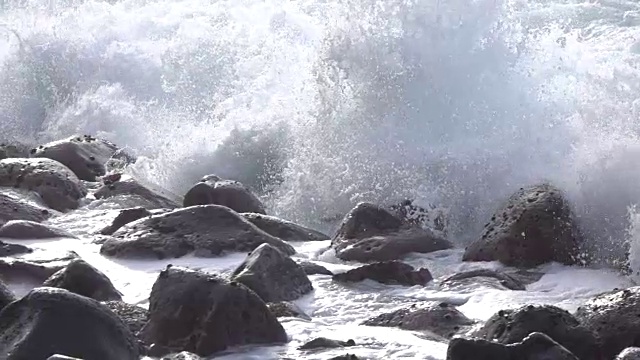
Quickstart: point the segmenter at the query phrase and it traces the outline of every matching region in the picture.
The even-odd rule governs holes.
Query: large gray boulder
[[[242,183],[231,180],[226,180],[214,175],[207,175],[191,188],[184,196],[183,204],[185,207],[197,205],[203,205],[212,204],[225,206],[230,208],[239,213],[254,213],[265,214],[265,208],[261,201],[246,187]]]
[[[23,192],[12,190],[14,189],[0,188],[0,226],[12,220],[25,220],[37,222],[41,222],[47,219],[52,215],[52,211],[46,207],[35,202],[27,200],[28,195]]]
[[[544,333],[534,332],[525,337],[522,341],[510,344],[503,344],[481,339],[455,338],[449,342],[449,346],[447,352],[446,360],[566,360],[579,360],[579,358]]]
[[[473,242],[467,247],[463,256],[463,261],[498,261],[510,266],[527,268],[554,261],[565,264],[575,264],[579,262],[579,249],[581,242],[581,237],[573,216],[569,201],[565,197],[562,191],[548,183],[521,189],[511,196],[491,218],[485,226],[481,237]]]
[[[120,204],[124,203],[129,207],[143,207],[147,209],[160,209],[162,208],[171,209],[179,207],[179,203],[176,197],[165,190],[130,177],[113,175],[104,180],[104,184],[94,192],[95,199],[105,200],[109,199],[113,200],[117,200]]]
[[[294,248],[280,239],[274,237],[261,230],[227,207],[215,205],[206,205],[184,208],[165,213],[144,218],[125,225],[114,233],[112,238],[106,241],[102,246],[100,252],[105,255],[123,258],[177,258],[193,252],[195,256],[206,257],[212,257],[219,256],[226,252],[251,252],[261,244],[268,243],[288,255],[295,253]]]
[[[42,224],[41,223],[27,220],[11,220],[0,227],[0,238],[23,239],[39,239],[63,237],[70,238],[76,238],[76,236],[63,229],[54,226]]]
[[[330,237],[318,231],[275,217],[262,214],[252,213],[242,213],[241,215],[259,228],[273,236],[277,237],[284,240],[293,242],[298,241],[314,241],[329,240]]]
[[[122,300],[122,295],[114,286],[106,275],[85,261],[80,259],[72,260],[65,268],[55,273],[43,283],[43,286],[50,287],[62,288],[80,295],[88,297],[99,301]]]

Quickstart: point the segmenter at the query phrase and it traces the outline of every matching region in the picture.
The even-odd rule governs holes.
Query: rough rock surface
[[[239,213],[252,213],[265,214],[265,208],[261,201],[246,187],[239,182],[230,180],[225,180],[213,175],[207,175],[190,189],[184,196],[183,205],[186,207],[197,205],[203,205],[212,204],[226,206]]]
[[[268,243],[288,255],[294,254],[295,250],[291,245],[262,231],[233,211],[226,207],[215,205],[189,207],[146,218],[127,224],[115,232],[112,239],[107,240],[102,246],[100,252],[105,255],[126,258],[156,258],[160,259],[180,257],[192,252],[201,257],[215,257],[227,252],[250,252],[263,243]]]
[[[541,273],[518,271],[510,271],[486,269],[478,269],[469,271],[458,273],[445,278],[440,283],[441,288],[449,289],[458,286],[468,286],[471,282],[475,283],[482,282],[486,285],[492,286],[491,281],[493,280],[495,288],[522,291],[526,290],[526,286],[539,280],[543,274]]]
[[[257,294],[266,302],[290,301],[297,299],[313,290],[313,286],[301,266],[294,261],[289,257],[276,248],[268,244],[262,244],[256,248],[238,268],[232,274],[231,279],[243,284],[252,290]]]
[[[270,303],[267,304],[268,309],[278,318],[283,317],[293,317],[300,318],[306,320],[311,320],[311,317],[309,316],[301,309],[295,304],[291,302],[285,301]]]
[[[145,208],[141,207],[136,207],[134,208],[124,209],[120,211],[120,212],[112,222],[112,223],[101,230],[100,233],[103,235],[112,235],[116,231],[122,227],[127,224],[145,217],[149,217],[153,214]]]
[[[139,180],[131,178],[120,177],[115,181],[109,181],[95,191],[95,195],[96,199],[104,199],[117,198],[128,199],[127,203],[133,207],[143,207],[149,209],[154,209],[165,208],[169,209],[178,208],[179,204],[172,194],[167,193],[166,190],[157,189],[149,184],[144,184]],[[126,202],[121,199],[120,202]]]
[[[106,301],[102,303],[116,314],[128,327],[134,335],[138,334],[147,323],[149,316],[148,310],[138,306],[119,301]]]
[[[87,192],[84,186],[72,171],[60,163],[56,161],[48,159],[34,159],[12,158],[8,159],[0,160],[0,186],[11,187],[33,191],[37,193],[48,207],[60,211],[66,211],[72,209],[76,209],[79,205],[79,200],[85,196]]]
[[[29,157],[29,150],[27,146],[23,144],[6,144],[2,143],[0,146],[0,159],[13,158],[25,158]]]
[[[0,189],[0,226],[12,220],[26,220],[38,222],[41,222],[49,218],[53,214],[50,210],[33,202],[25,201],[24,197],[18,192],[7,189]]]
[[[75,236],[65,230],[49,225],[45,225],[38,222],[23,220],[11,220],[0,227],[0,238],[23,239],[38,239],[62,237],[71,238],[75,238]]]
[[[72,260],[78,258],[77,253],[71,252],[61,256],[50,258],[39,258],[35,256],[39,254],[35,252],[24,256],[23,258],[10,258],[0,259],[0,278],[10,282],[29,283],[39,286],[52,275],[65,267]]]
[[[495,341],[504,344],[509,344],[521,341],[532,332],[540,332],[547,335],[583,360],[600,360],[600,347],[596,334],[581,324],[576,318],[566,311],[553,306],[537,306],[529,305],[513,310],[501,310],[487,321],[482,328],[478,329],[474,335],[479,338]],[[610,357],[616,356],[617,352]]]
[[[333,274],[331,271],[320,265],[309,261],[300,261],[299,264],[307,275],[317,275],[315,274],[324,275],[328,275],[332,276]]]
[[[333,348],[350,347],[356,345],[354,340],[350,339],[346,341],[335,340],[322,337],[316,338],[307,342],[298,348],[300,350],[324,349]]]
[[[508,345],[497,343],[482,339],[455,338],[450,341],[447,353],[447,360],[557,360],[580,360],[575,355],[548,336],[539,332],[534,332],[525,337],[522,341]]]
[[[0,241],[0,257],[15,256],[13,255],[25,254],[33,252],[32,249],[24,245],[7,243]]]
[[[10,303],[16,300],[15,294],[8,288],[4,282],[0,280],[0,310],[7,306]]]
[[[250,213],[242,213],[241,215],[258,227],[271,235],[286,241],[313,241],[330,240],[329,236],[312,229],[275,217],[262,214]]]
[[[145,343],[161,345],[172,352],[181,351],[188,351],[201,356],[207,356],[234,346],[254,344],[283,343],[287,341],[287,336],[282,326],[260,298],[253,292],[240,283],[228,281],[217,276],[187,269],[174,267],[169,267],[160,273],[151,291],[149,308],[150,320],[140,334]]]
[[[0,314],[0,359],[45,359],[54,354],[62,354],[85,359],[108,360],[138,360],[140,356],[138,344],[126,325],[112,312],[102,304],[94,300],[61,289],[44,287],[32,290],[23,298],[8,305]]]
[[[615,359],[616,360],[640,360],[640,348],[636,347],[631,347],[622,351]]]
[[[459,311],[452,305],[445,303],[431,303],[421,306],[414,305],[409,308],[400,309],[392,312],[379,315],[363,322],[363,325],[372,326],[398,327],[402,329],[413,331],[428,331],[444,338],[450,338],[462,330],[474,324],[474,321],[468,318]]]
[[[62,288],[80,295],[88,297],[99,301],[122,300],[122,295],[114,286],[107,276],[97,269],[81,259],[77,259],[72,261],[64,268],[54,274],[44,282],[43,286],[50,287]]]
[[[408,224],[381,207],[368,203],[360,203],[349,212],[343,220],[336,235],[332,240],[332,246],[335,250],[338,258],[345,260],[360,261],[364,262],[394,260],[399,259],[412,252],[425,253],[451,248],[452,246],[448,241],[435,235],[434,233],[419,227]]]
[[[423,286],[430,282],[433,278],[428,269],[422,268],[416,270],[410,265],[397,261],[386,261],[366,265],[350,270],[346,272],[333,275],[333,280],[341,282],[357,282],[369,279],[385,284],[410,286],[419,285]]]
[[[633,287],[623,290],[599,295],[588,301],[576,311],[576,317],[581,323],[585,327],[593,331],[599,336],[605,358],[613,358],[624,349],[628,347],[640,347],[640,287]]]
[[[494,213],[490,221],[486,224],[481,237],[470,244],[466,249],[462,261],[499,261],[510,266],[527,268],[554,261],[566,264],[575,264],[579,262],[579,249],[581,238],[568,201],[560,190],[548,184],[543,184],[521,189],[510,197],[502,207]]]

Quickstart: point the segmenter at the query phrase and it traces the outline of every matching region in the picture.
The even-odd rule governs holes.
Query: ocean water
[[[406,289],[365,284],[346,289],[319,275],[313,278],[315,293],[299,301],[314,321],[284,321],[292,342],[285,347],[250,349],[227,358],[299,358],[295,346],[313,336],[354,337],[360,347],[349,350],[365,357],[443,359],[447,347],[400,330],[368,328],[356,325],[370,315],[419,301],[450,299],[469,317],[486,320],[497,309],[528,303],[551,303],[571,310],[595,293],[632,284],[636,276],[622,276],[607,267],[628,260],[635,275],[640,269],[640,210],[640,140],[640,3],[620,0],[385,0],[322,0],[4,1],[0,2],[0,141],[39,143],[83,132],[113,141],[139,157],[127,172],[181,195],[203,175],[212,173],[244,182],[263,198],[269,213],[331,233],[337,220],[358,201],[389,203],[408,198],[437,207],[448,215],[448,235],[459,249],[408,259],[412,264],[426,264],[438,277],[475,267],[498,264],[461,264],[461,247],[476,236],[496,206],[516,188],[547,180],[566,190],[586,237],[589,250],[597,254],[600,266],[583,269],[550,264],[542,269],[546,275],[522,293],[471,287],[456,293],[439,292],[436,285]],[[90,203],[86,208],[51,221],[81,235],[82,239],[38,242],[37,246],[50,252],[71,247],[108,274],[129,301],[143,305],[154,278],[166,262],[128,262],[102,258],[91,243],[92,233],[115,215],[105,206]],[[323,252],[326,243],[299,244],[299,256],[316,260],[336,270],[352,267]],[[231,269],[243,259],[240,255],[211,260],[184,258],[171,263],[216,270]],[[325,352],[308,358],[324,358],[333,353]],[[29,286],[14,284],[19,291]]]

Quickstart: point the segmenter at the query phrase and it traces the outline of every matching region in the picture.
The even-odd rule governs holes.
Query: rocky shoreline
[[[121,294],[107,276],[75,254],[46,261],[28,261],[20,256],[35,251],[28,246],[0,241],[0,269],[0,277],[4,282],[31,281],[35,288],[19,299],[0,281],[0,359],[59,359],[66,358],[118,360],[139,359],[144,356],[166,359],[195,359],[212,356],[239,346],[286,343],[289,339],[279,319],[285,317],[310,318],[291,302],[313,291],[310,274],[327,274],[340,286],[369,279],[385,285],[424,286],[434,280],[428,268],[414,268],[402,260],[412,253],[430,253],[455,247],[443,234],[442,228],[428,228],[420,216],[429,217],[429,210],[414,206],[410,201],[390,206],[360,202],[345,216],[332,236],[270,215],[258,197],[241,183],[208,174],[180,198],[126,175],[124,168],[136,160],[112,143],[86,135],[71,137],[30,149],[18,144],[0,146],[0,238],[13,240],[75,237],[65,229],[44,223],[48,220],[83,207],[95,200],[132,205],[120,208],[113,222],[94,235],[103,256],[122,259],[172,259],[190,255],[203,258],[215,258],[238,252],[249,254],[231,274],[217,274],[170,265],[159,274],[149,295],[149,310],[123,302]],[[598,295],[572,314],[555,306],[528,305],[518,309],[500,310],[482,325],[463,315],[454,304],[427,302],[371,317],[362,324],[369,326],[392,327],[421,332],[435,341],[448,343],[447,360],[518,359],[542,360],[547,359],[640,359],[640,317],[640,286]],[[463,262],[498,261],[508,266],[509,270],[487,270],[450,274],[439,285],[444,288],[471,281],[488,281],[504,291],[522,291],[542,276],[531,269],[549,262],[588,267],[594,257],[585,250],[583,237],[563,191],[550,184],[539,184],[518,190],[493,214],[476,240],[466,247]],[[292,243],[329,240],[338,260],[362,263],[359,268],[336,274],[312,262],[295,262],[291,257],[296,251]],[[343,347],[346,354],[333,359],[357,359],[347,348],[358,345],[351,339],[316,338],[300,347],[301,352]]]

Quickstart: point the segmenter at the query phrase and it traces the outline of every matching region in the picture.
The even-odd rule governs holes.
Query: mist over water
[[[324,219],[344,214],[358,201],[391,202],[407,197],[448,209],[452,237],[461,243],[473,238],[498,204],[517,188],[542,181],[550,181],[568,192],[591,244],[600,247],[602,256],[619,258],[625,251],[624,240],[634,241],[632,206],[640,201],[639,87],[640,5],[631,1],[400,0],[132,1],[110,2],[4,1],[0,18],[0,137],[6,141],[42,142],[82,132],[108,138],[139,156],[139,161],[130,171],[179,194],[205,174],[213,173],[245,182],[263,196],[273,214],[330,231]]]

